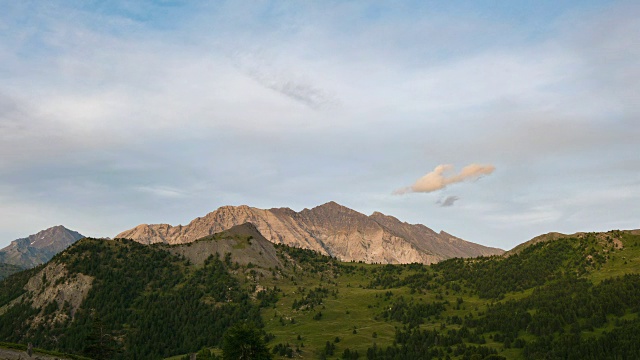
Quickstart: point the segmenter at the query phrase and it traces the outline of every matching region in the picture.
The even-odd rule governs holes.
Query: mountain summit
[[[6,247],[0,250],[0,263],[5,263],[19,266],[25,268],[31,268],[47,262],[55,255],[85,236],[59,225],[41,231],[26,238],[21,238],[13,241]]]
[[[503,250],[484,246],[466,241],[444,232],[437,233],[423,225],[403,222],[393,217],[376,212],[368,216],[333,202],[297,212],[287,208],[258,209],[244,205],[238,206],[224,206],[202,217],[196,218],[187,225],[172,226],[167,224],[148,225],[144,224],[118,234],[116,238],[128,238],[144,244],[161,243],[176,244],[189,243],[206,236],[226,230],[234,226],[249,223],[253,224],[263,236],[271,242],[314,250],[326,255],[334,256],[344,261],[363,261],[369,263],[411,263],[416,262],[428,264],[454,257],[471,257],[503,254]]]

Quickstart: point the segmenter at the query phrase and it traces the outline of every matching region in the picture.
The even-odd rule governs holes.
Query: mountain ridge
[[[223,206],[201,217],[196,218],[186,225],[152,224],[142,224],[118,234],[115,238],[128,238],[144,244],[162,243],[173,244],[188,243],[244,223],[252,223],[267,240],[274,243],[314,250],[322,254],[336,257],[344,261],[362,261],[370,263],[409,263],[416,262],[428,264],[454,257],[473,257],[485,255],[500,255],[505,251],[466,241],[442,231],[438,233],[421,224],[410,224],[399,220],[395,217],[376,212],[369,216],[331,201],[324,204],[297,212],[289,208],[259,209],[245,205],[235,206]]]
[[[529,240],[519,244],[509,250],[504,252],[502,256],[506,257],[517,254],[522,251],[528,247],[536,244],[542,242],[552,241],[560,239],[580,237],[587,236],[590,232],[578,232],[571,234],[566,234],[558,232],[550,232],[536,236]],[[617,230],[623,233],[627,233],[633,235],[640,235],[640,229],[634,229],[632,230]]]

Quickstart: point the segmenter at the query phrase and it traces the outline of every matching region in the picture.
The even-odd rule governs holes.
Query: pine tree
[[[95,360],[110,359],[115,351],[113,344],[113,337],[110,335],[102,321],[98,315],[94,313],[91,327],[91,331],[87,336],[85,343],[84,354]]]
[[[239,324],[228,329],[224,336],[222,349],[224,360],[271,360],[272,357],[265,344],[259,332],[254,326],[246,324]]]

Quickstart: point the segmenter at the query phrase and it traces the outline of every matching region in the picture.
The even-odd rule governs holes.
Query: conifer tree
[[[259,331],[253,325],[243,324],[238,324],[228,329],[224,336],[222,349],[224,360],[271,360],[272,357],[265,344]]]

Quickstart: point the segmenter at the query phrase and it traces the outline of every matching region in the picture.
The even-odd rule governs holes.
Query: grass
[[[481,316],[495,300],[478,298],[471,288],[463,286],[456,292],[442,285],[427,292],[413,291],[407,286],[385,289],[368,287],[377,275],[372,272],[384,270],[384,265],[377,265],[354,263],[341,263],[342,270],[338,276],[333,276],[333,271],[315,272],[310,268],[293,270],[291,266],[278,270],[278,276],[265,275],[258,278],[257,284],[271,289],[275,286],[282,290],[276,305],[261,309],[265,332],[275,337],[267,344],[271,348],[278,344],[290,344],[292,348],[301,350],[293,357],[299,359],[318,359],[328,341],[337,347],[331,359],[339,358],[345,348],[358,351],[361,359],[366,358],[366,350],[375,343],[383,348],[393,343],[397,328],[403,328],[403,324],[396,321],[385,321],[382,312],[401,296],[408,301],[429,303],[439,301],[448,303],[444,312],[425,320],[420,329],[441,329],[448,317]],[[612,251],[610,243],[594,243],[595,250],[610,256],[606,261],[590,269],[585,276],[596,284],[605,279],[630,273],[640,273],[640,235],[619,234],[624,248]],[[309,291],[319,287],[328,288],[329,294],[313,309],[302,310],[293,308],[294,301],[300,301]],[[522,359],[522,349],[511,348],[505,349],[503,344],[488,337],[497,333],[485,333],[486,346],[497,350],[499,355],[512,359]],[[523,291],[507,293],[501,301],[520,300],[529,297],[535,289],[531,288]],[[614,328],[616,317],[611,317],[606,325],[589,333],[583,332],[584,337],[597,336]],[[403,266],[400,278],[421,272]],[[521,330],[518,336],[527,341],[533,341],[536,337]],[[250,278],[239,276],[244,285],[248,287],[256,284]],[[628,313],[622,319],[637,319],[638,313]],[[459,329],[459,325],[446,324],[446,329]],[[460,307],[456,308],[457,298],[463,298]],[[319,320],[314,318],[320,311],[323,315]],[[386,296],[387,292],[392,292],[392,296]],[[337,290],[337,296],[330,295]],[[340,342],[334,342],[337,336]],[[170,358],[178,360],[180,356]],[[434,271],[428,267],[427,272]]]
[[[367,349],[375,342],[380,346],[387,346],[394,341],[396,327],[404,326],[398,322],[386,321],[381,316],[383,309],[399,296],[419,302],[429,302],[436,301],[436,294],[440,293],[445,301],[453,305],[460,296],[463,300],[460,310],[456,310],[454,306],[447,306],[440,319],[434,318],[420,326],[425,329],[439,329],[447,317],[456,315],[462,318],[470,314],[477,316],[485,311],[492,301],[471,294],[470,288],[457,292],[440,289],[423,294],[417,293],[412,294],[407,286],[387,290],[366,288],[372,279],[370,271],[380,265],[346,264],[366,271],[340,275],[333,285],[319,280],[319,274],[296,275],[297,286],[273,280],[270,286],[276,285],[282,289],[285,295],[278,302],[275,308],[264,309],[265,331],[276,336],[269,345],[284,343],[300,346],[304,342],[304,347],[299,358],[308,359],[316,358],[326,342],[333,342],[336,336],[340,337],[340,342],[336,344],[335,358],[346,348],[358,351],[363,359]],[[590,271],[588,277],[596,284],[605,279],[630,273],[640,273],[640,235],[622,234],[621,238],[624,248],[610,252],[610,257],[598,270]],[[320,285],[338,290],[338,299],[328,296],[321,306],[312,311],[299,311],[291,308],[294,299],[300,299],[301,295],[297,293],[298,287],[314,288]],[[499,351],[500,355],[512,360],[522,358],[522,349],[504,349],[504,344],[487,338],[486,346],[494,348]],[[528,289],[523,291],[508,293],[502,301],[519,300],[531,295],[535,289]],[[593,337],[614,328],[614,318],[605,327],[595,330]],[[536,339],[533,335],[522,333],[520,337],[529,341]],[[319,309],[323,315],[321,320],[314,320],[313,316]],[[388,291],[392,291],[393,295],[390,300],[385,300],[383,296]],[[635,318],[638,314],[627,314],[624,318]],[[413,272],[405,270],[402,276],[409,275]],[[285,318],[284,325],[280,321],[280,317]],[[289,323],[291,318],[295,319],[295,324]],[[454,324],[446,328],[457,328]],[[354,326],[357,333],[353,334]]]
[[[623,247],[609,252],[609,259],[598,271],[594,271],[589,274],[589,278],[596,284],[606,279],[627,274],[636,273],[640,273],[640,236],[627,233],[623,233],[620,239],[622,241]]]
[[[396,327],[402,327],[401,322],[385,321],[382,316],[383,310],[391,305],[394,300],[401,296],[415,301],[428,303],[437,301],[435,292],[428,292],[424,294],[412,293],[408,287],[389,289],[376,289],[366,288],[372,279],[370,273],[355,272],[341,275],[332,283],[321,281],[318,274],[299,274],[296,278],[296,285],[268,279],[266,286],[277,286],[283,290],[283,295],[274,308],[267,308],[262,311],[266,332],[276,336],[269,344],[288,343],[301,349],[300,358],[311,359],[319,356],[319,351],[324,349],[326,342],[334,343],[336,347],[335,355],[341,354],[346,348],[358,351],[363,358],[367,351],[375,342],[379,346],[387,346],[394,342]],[[466,296],[451,291],[449,295],[443,294],[443,300],[455,305],[457,298],[463,297],[464,301],[459,311],[452,306],[443,313],[440,319],[433,318],[421,327],[428,329],[438,329],[446,317],[456,315],[460,317],[486,310],[487,301],[474,296]],[[330,295],[324,299],[323,303],[312,310],[292,310],[293,301],[302,299],[301,288],[312,289],[322,286],[338,292],[337,298]],[[348,265],[369,270],[374,269],[376,265]],[[319,311],[323,314],[319,321],[313,318]],[[390,291],[394,294],[387,298],[383,295]],[[405,271],[403,275],[410,275],[413,271]],[[340,338],[339,342],[335,343],[336,336]],[[456,327],[449,324],[450,329]]]

